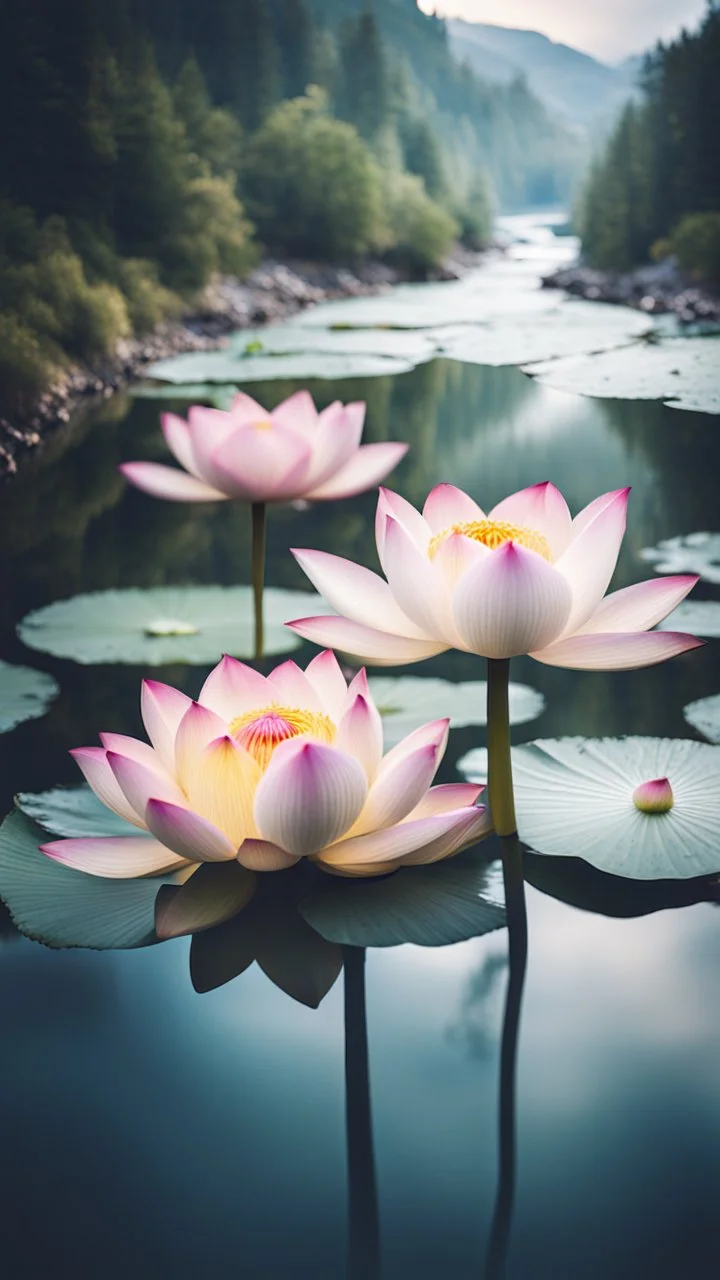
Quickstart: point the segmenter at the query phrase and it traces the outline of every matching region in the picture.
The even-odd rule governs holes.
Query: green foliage
[[[386,182],[385,201],[390,233],[392,256],[414,269],[425,269],[439,267],[458,235],[458,225],[451,215],[429,197],[420,178],[408,173],[390,174]]]
[[[716,141],[720,127],[720,77],[716,74],[720,52],[720,9],[711,7],[696,34],[684,33],[669,46],[659,46],[645,64],[642,102],[625,110],[604,151],[593,163],[580,201],[578,221],[585,255],[591,264],[606,269],[624,270],[646,260],[659,239],[670,236],[687,217],[717,214],[720,210],[720,168],[717,163]],[[690,271],[700,270],[710,280],[713,269],[712,226],[690,225],[688,246],[683,245]],[[699,254],[698,266],[691,265],[695,260],[694,240]]]
[[[720,212],[689,215],[683,218],[673,231],[668,241],[670,252],[676,255],[681,266],[693,279],[714,287],[720,287]]]
[[[495,208],[495,203],[486,174],[479,171],[472,180],[466,200],[455,212],[459,227],[459,239],[470,249],[481,250],[489,243],[492,233]]]
[[[58,372],[58,361],[49,345],[43,346],[36,332],[28,326],[13,312],[0,312],[0,412],[9,412],[15,404],[29,405]]]
[[[354,127],[329,117],[325,93],[313,86],[307,95],[278,105],[250,141],[242,180],[248,208],[262,240],[274,249],[292,254],[331,258],[364,253],[381,245],[383,228],[380,177],[374,158]]]

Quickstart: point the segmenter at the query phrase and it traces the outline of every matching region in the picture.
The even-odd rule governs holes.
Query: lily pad
[[[662,910],[673,909],[706,901],[719,902],[718,883],[706,880],[676,880],[636,881],[602,872],[578,858],[554,858],[526,852],[524,862],[525,880],[544,894],[578,909],[613,918],[635,918]]]
[[[690,600],[682,603],[659,625],[658,630],[688,632],[703,638],[715,638],[720,637],[720,602],[714,601]]]
[[[619,349],[525,365],[525,372],[557,390],[604,398],[660,400],[670,407],[714,414],[720,413],[720,339],[713,337],[686,338],[682,337],[647,343],[636,343]]]
[[[650,326],[646,317],[630,309],[607,307],[580,301],[566,301],[544,316],[540,325],[536,314],[502,316],[486,324],[459,327],[443,341],[442,330],[435,332],[446,356],[459,361],[490,366],[521,365],[576,355],[587,355],[605,350],[613,350],[648,332]]]
[[[43,716],[60,692],[57,682],[48,674],[23,666],[9,664],[0,660],[0,733],[7,732],[22,722]]]
[[[153,399],[188,402],[194,404],[205,404],[225,411],[229,410],[239,388],[233,385],[201,383],[195,384],[190,383],[176,384],[170,389],[164,384],[142,382],[134,385],[128,390],[135,399]]]
[[[496,867],[491,867],[484,852],[469,850],[454,858],[427,867],[407,868],[385,878],[359,881],[329,878],[300,903],[300,910],[306,921],[327,940],[345,945],[368,947],[389,947],[411,943],[422,946],[439,947],[482,935],[505,926],[501,879]]]
[[[697,700],[687,705],[683,710],[683,714],[690,725],[705,736],[711,743],[720,744],[720,694]]]
[[[720,533],[696,532],[683,536],[679,536],[661,541],[655,547],[642,549],[639,555],[641,559],[652,564],[654,571],[660,574],[671,574],[694,573],[699,574],[703,580],[715,584],[720,584]]]
[[[41,793],[21,793],[16,796],[16,805],[20,810],[46,830],[58,836],[72,838],[100,836],[138,836],[138,829],[115,814],[101,802],[89,786],[83,785],[76,787],[57,787]]]
[[[487,724],[487,684],[483,681],[456,683],[439,679],[416,677],[370,677],[369,682],[370,689],[383,721],[385,747],[393,745],[422,724],[447,715],[451,718],[451,728]],[[545,701],[541,694],[527,686],[513,683],[510,687],[509,695],[511,723],[523,723],[534,719],[544,711]]]
[[[249,587],[195,586],[167,586],[148,589],[131,588],[90,593],[55,602],[26,616],[18,626],[18,634],[27,646],[84,664],[123,663],[152,666],[179,663],[204,665],[215,661],[222,652],[242,659],[254,656],[254,633],[252,592]],[[266,654],[285,653],[299,646],[303,641],[284,625],[289,618],[329,612],[327,604],[317,595],[266,587],[264,598]]]
[[[720,873],[720,747],[689,740],[633,737],[621,739],[581,739],[540,740],[512,749],[512,759],[519,836],[538,853],[566,857],[579,857],[602,871],[636,880],[687,879]],[[641,784],[661,779],[668,781],[672,790],[672,807],[658,812],[644,812],[634,803],[634,792]],[[458,766],[465,776],[475,780],[482,769],[472,752]]]
[[[419,355],[418,359],[365,352],[316,350],[247,356],[231,350],[192,353],[155,363],[146,370],[146,375],[166,383],[243,383],[277,380],[340,379],[394,375],[409,371],[433,353],[431,347],[428,354]]]
[[[53,947],[84,947],[103,950],[136,948],[157,942],[154,927],[155,899],[160,885],[178,883],[178,876],[171,876],[119,881],[90,876],[60,865],[41,853],[38,846],[46,841],[48,833],[19,810],[14,810],[0,826],[0,894],[19,929],[28,936]]]

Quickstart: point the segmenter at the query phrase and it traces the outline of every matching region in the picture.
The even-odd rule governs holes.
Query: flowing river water
[[[444,947],[368,948],[363,1002],[348,988],[348,1066],[341,975],[316,1009],[292,999],[273,980],[284,965],[293,968],[293,926],[269,919],[278,958],[255,965],[217,989],[198,995],[190,982],[187,939],[130,950],[53,950],[18,936],[7,921],[0,937],[0,1259],[8,1277],[44,1277],[59,1271],[80,1280],[480,1280],[496,1190],[498,1069],[508,934],[503,929]],[[583,875],[577,864],[552,876],[537,868],[528,887],[529,962],[520,1035],[517,1085],[518,1178],[507,1273],[511,1280],[688,1280],[717,1274],[717,1206],[720,1193],[720,911],[709,886],[640,890]],[[79,781],[68,747],[95,743],[99,730],[141,734],[137,692],[148,673],[195,695],[211,665],[160,661],[147,634],[140,661],[89,662],[81,626],[66,655],[28,648],[15,627],[30,612],[82,592],[248,581],[249,512],[239,504],[165,505],[127,487],[116,465],[130,459],[164,457],[157,416],[166,407],[183,412],[183,392],[155,385],[151,396],[119,395],[59,432],[2,493],[0,539],[6,560],[0,601],[0,658],[49,673],[61,688],[47,713],[0,736],[0,805],[4,814],[16,792],[38,792]],[[711,414],[670,407],[659,400],[591,398],[552,387],[503,362],[496,349],[489,364],[447,353],[421,359],[389,341],[388,367],[364,377],[356,360],[343,378],[334,352],[314,354],[314,374],[254,379],[244,387],[269,407],[306,384],[321,405],[337,398],[368,400],[367,440],[402,439],[412,446],[391,483],[417,506],[440,479],[468,489],[485,508],[524,485],[552,480],[575,511],[605,490],[632,485],[629,522],[614,585],[622,586],[653,574],[640,554],[660,541],[715,530],[720,439]],[[586,673],[513,662],[514,680],[533,691],[513,741],[562,735],[699,737],[682,710],[720,691],[716,644],[644,672]],[[320,547],[374,566],[374,496],[270,513],[267,582],[274,589],[308,588],[288,546]],[[498,311],[513,342],[521,332],[535,343],[530,360],[545,360],[546,293],[537,289],[537,269],[570,251],[530,224],[510,260],[488,268]],[[453,652],[393,675],[483,680],[482,661]],[[457,778],[456,763],[486,732],[479,722],[453,729],[441,780]],[[577,324],[618,325],[618,346],[638,331],[637,314],[625,333],[608,308],[580,304]],[[705,576],[694,595],[711,606],[719,598],[706,543],[688,544]],[[371,323],[376,299],[336,304],[341,326]],[[452,284],[399,292],[440,315]],[[345,1084],[352,1090],[350,1179],[346,1173]],[[367,1030],[371,1109],[367,1111],[362,1034]]]

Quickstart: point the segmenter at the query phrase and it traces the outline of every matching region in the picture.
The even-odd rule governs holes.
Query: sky
[[[443,16],[539,31],[556,41],[571,45],[607,62],[618,61],[629,55],[643,52],[661,39],[673,38],[683,26],[694,28],[707,10],[707,0],[574,0],[418,0],[420,8],[427,12],[436,11]]]

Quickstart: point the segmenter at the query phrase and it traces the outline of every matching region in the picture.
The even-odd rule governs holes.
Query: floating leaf
[[[624,400],[661,400],[670,407],[715,414],[720,413],[720,340],[713,337],[682,338],[646,343],[635,342],[628,346],[597,353],[525,365],[525,371],[542,382],[560,391]]]
[[[699,600],[692,599],[682,603],[659,625],[658,630],[687,632],[703,638],[715,638],[720,637],[720,602]]]
[[[708,900],[717,902],[719,897],[717,884],[706,880],[674,880],[638,881],[600,871],[578,858],[569,857],[557,858],[547,857],[529,852],[524,857],[525,880],[541,892],[578,909],[614,918],[634,918],[661,910],[677,908]]]
[[[39,851],[39,845],[47,841],[47,832],[16,809],[5,820],[0,828],[0,893],[20,931],[52,947],[86,947],[94,949],[125,949],[148,945],[156,941],[154,930],[154,899],[161,885],[178,883],[178,878],[170,876],[119,881],[90,876],[60,865]]]
[[[388,947],[409,943],[432,947],[443,946],[485,934],[505,926],[505,912],[500,900],[501,884],[497,870],[490,865],[485,851],[468,850],[454,858],[425,867],[407,868],[385,878],[356,880],[328,878],[299,903],[305,920],[326,939],[346,945],[366,947]]]
[[[652,564],[655,572],[661,574],[672,574],[695,573],[708,582],[720,585],[720,533],[696,532],[683,536],[678,536],[659,542],[656,547],[642,549],[640,553],[641,559]]]
[[[0,660],[0,733],[7,732],[24,721],[41,717],[59,694],[59,685],[49,674],[23,666],[9,664]]]
[[[581,739],[540,740],[512,749],[516,810],[520,837],[538,853],[582,859],[603,871],[637,880],[683,879],[720,873],[720,748],[689,740],[633,737],[621,739]],[[669,781],[674,803],[666,812],[642,812],[632,796],[641,784],[661,779]],[[482,772],[481,763],[473,752],[458,763],[460,771],[474,782]]]
[[[439,679],[419,677],[373,677],[369,678],[369,686],[383,721],[385,747],[393,745],[422,724],[449,715],[452,728],[487,724],[487,683],[482,681],[455,683]],[[545,708],[545,700],[541,694],[527,686],[511,683],[509,693],[511,723],[524,723],[538,717]]]
[[[685,707],[682,712],[689,724],[713,743],[720,744],[720,694],[693,701]]]
[[[26,616],[18,627],[18,634],[27,646],[82,663],[127,663],[153,667],[173,663],[204,664],[216,661],[223,652],[242,659],[254,656],[254,635],[252,591],[249,587],[195,586],[168,586],[147,589],[129,588],[81,595],[53,603]],[[303,642],[283,625],[289,618],[328,612],[328,607],[318,595],[266,587],[264,597],[266,654],[285,653]]]
[[[522,365],[561,358],[613,350],[646,333],[651,326],[647,318],[637,311],[619,307],[604,307],[598,304],[572,300],[562,302],[544,316],[540,325],[536,314],[501,316],[485,325],[469,325],[458,327],[443,340],[443,330],[434,331],[445,356],[459,361],[490,366]]]
[[[162,361],[149,367],[145,375],[166,383],[245,384],[258,381],[321,379],[340,379],[392,375],[409,371],[429,355],[414,359],[359,352],[337,353],[321,350],[285,354],[244,356],[231,350],[211,352],[197,352]]]
[[[115,814],[101,802],[89,786],[82,785],[77,787],[60,787],[39,793],[20,793],[16,798],[17,807],[46,830],[58,836],[72,838],[99,836],[138,836],[138,829]]]
[[[143,382],[131,385],[130,394],[137,399],[159,399],[166,403],[176,401],[205,404],[225,411],[229,410],[239,388],[233,385],[200,383],[196,385],[192,383],[173,385],[172,390],[165,384]]]

